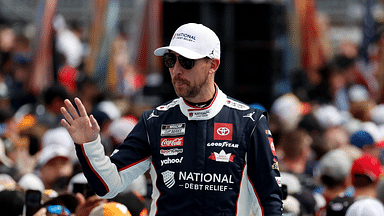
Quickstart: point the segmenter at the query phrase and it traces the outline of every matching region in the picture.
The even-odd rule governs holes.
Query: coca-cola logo
[[[179,146],[183,146],[183,137],[178,137],[174,138],[163,138],[162,137],[160,146],[163,147],[170,147]]]

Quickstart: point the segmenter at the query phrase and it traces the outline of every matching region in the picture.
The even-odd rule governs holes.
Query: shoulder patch
[[[164,105],[161,105],[155,108],[158,110],[161,111],[167,111],[169,109],[174,107],[178,105],[179,99],[176,99],[174,100],[168,104]]]
[[[227,98],[225,105],[231,108],[237,109],[240,110],[247,110],[251,108],[247,105],[243,103]]]

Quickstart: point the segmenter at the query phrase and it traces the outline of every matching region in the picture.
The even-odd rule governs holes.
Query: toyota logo
[[[230,132],[230,130],[226,127],[221,127],[217,129],[217,134],[219,134],[221,136],[225,136],[229,134]]]

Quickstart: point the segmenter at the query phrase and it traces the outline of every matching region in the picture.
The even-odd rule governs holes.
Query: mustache
[[[187,80],[181,78],[175,77],[172,81],[173,83],[180,82],[184,84],[188,84],[191,83]]]

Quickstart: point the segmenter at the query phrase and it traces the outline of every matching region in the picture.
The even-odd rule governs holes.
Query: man
[[[201,24],[188,23],[177,28],[169,46],[155,50],[155,55],[163,57],[165,65],[169,68],[174,88],[179,97],[152,110],[143,112],[139,121],[124,141],[110,157],[105,157],[99,135],[99,127],[93,115],[88,116],[79,98],[75,99],[79,114],[69,100],[65,100],[66,108],[62,108],[62,112],[66,119],[62,121],[76,144],[77,153],[88,181],[95,192],[100,196],[107,198],[113,197],[123,190],[137,177],[149,169],[153,185],[152,201],[150,215],[250,215],[252,209],[256,215],[282,215],[282,191],[280,187],[280,176],[277,159],[265,112],[248,106],[225,95],[214,82],[214,76],[220,64],[220,41],[214,32]]]
[[[352,184],[355,188],[355,192],[354,196],[356,200],[360,199],[369,198],[377,198],[377,193],[376,189],[381,179],[384,174],[384,169],[379,160],[376,156],[370,154],[364,153],[362,156],[354,161],[351,170],[352,180]]]
[[[324,187],[323,193],[321,194],[325,200],[325,205],[318,210],[316,215],[329,215],[326,213],[330,207],[330,202],[338,197],[344,197],[347,189],[351,186],[351,182],[350,178],[352,163],[352,159],[344,150],[340,149],[335,149],[328,152],[321,157],[319,167],[319,178]]]

